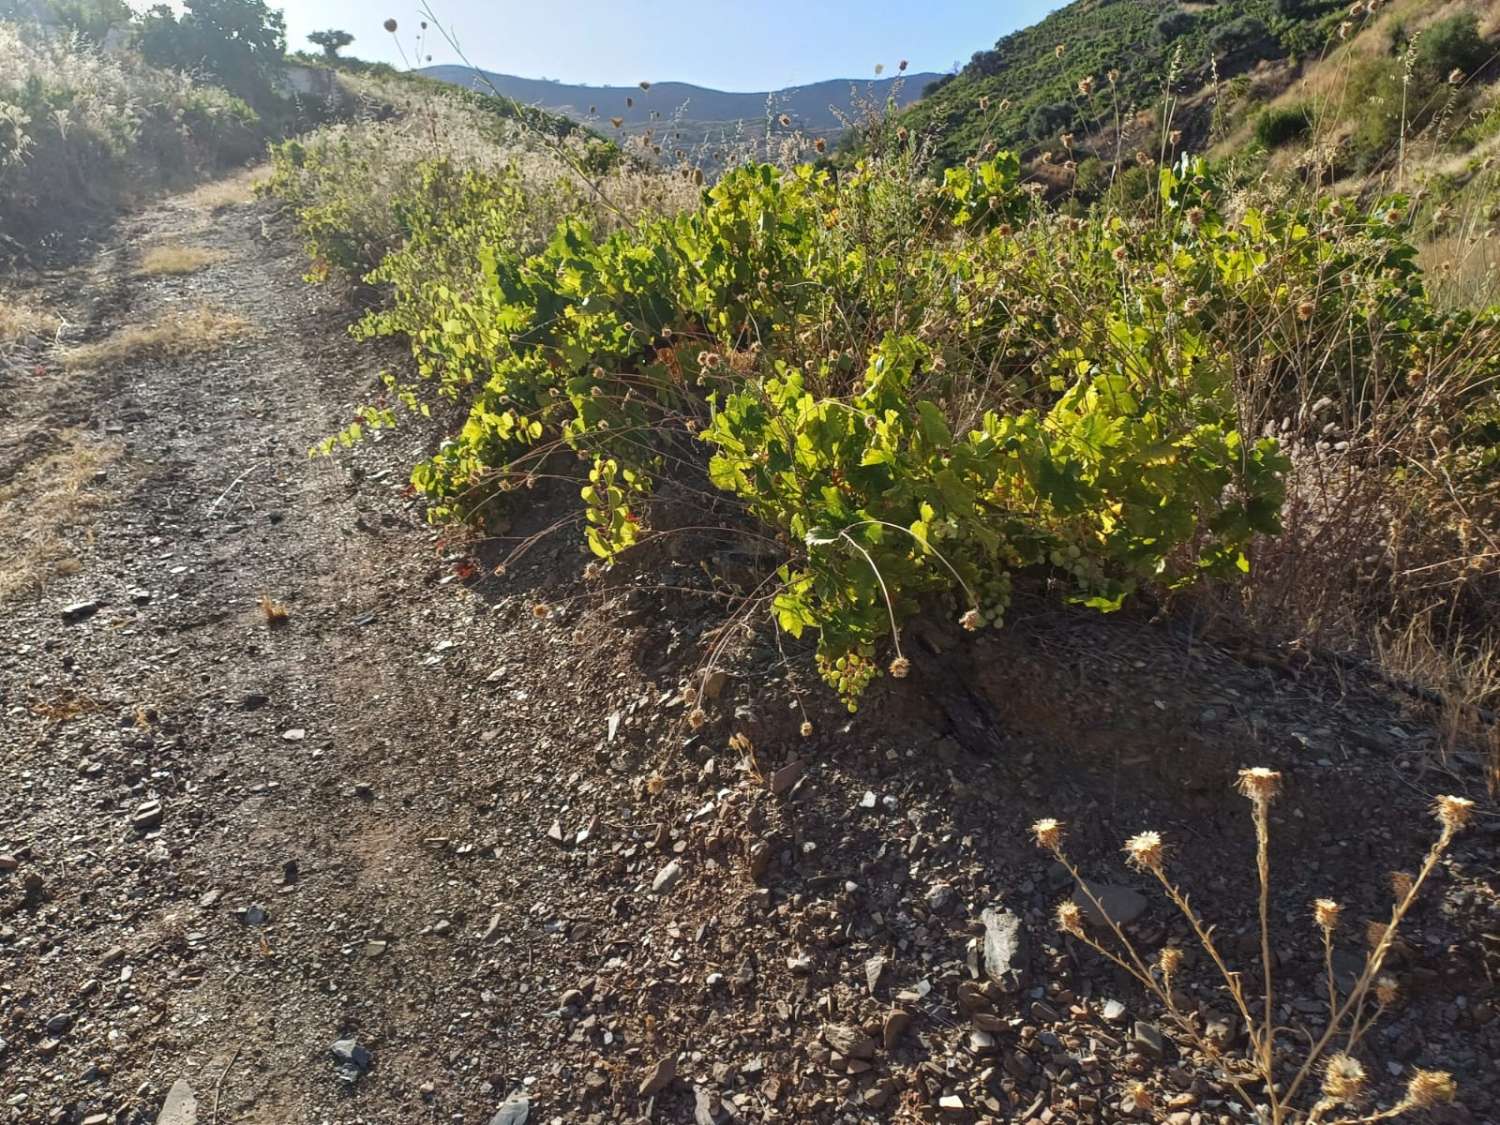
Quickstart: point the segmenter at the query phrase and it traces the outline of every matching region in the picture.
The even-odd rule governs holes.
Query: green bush
[[[707,478],[787,547],[768,606],[779,629],[816,636],[819,670],[852,706],[886,659],[901,674],[901,625],[924,604],[943,604],[970,629],[1003,621],[1015,575],[1043,576],[1079,603],[1112,610],[1135,590],[1244,579],[1260,539],[1277,534],[1289,462],[1272,434],[1242,429],[1242,418],[1298,416],[1314,395],[1349,404],[1390,401],[1386,375],[1474,330],[1431,307],[1408,245],[1383,206],[1371,215],[1326,197],[1222,214],[1223,193],[1201,161],[1165,169],[1132,219],[1104,209],[1086,219],[1053,213],[1021,188],[1019,161],[1005,154],[928,185],[909,160],[866,165],[836,179],[815,169],[736,168],[678,217],[643,217],[607,234],[589,205],[563,221],[540,252],[509,234],[525,205],[501,176],[435,192],[427,182],[397,207],[414,207],[409,239],[374,274],[394,298],[362,331],[408,337],[423,381],[390,389],[407,408],[425,409],[431,392],[469,403],[464,426],[412,475],[434,518],[484,521],[531,479],[538,458],[560,438],[588,469],[579,483],[588,550],[606,565],[651,534],[654,486],[704,442]],[[396,402],[373,408],[341,440],[394,422]],[[1120,182],[1148,177],[1138,164]]]
[[[1311,122],[1307,106],[1268,107],[1255,120],[1255,138],[1265,149],[1275,149],[1308,136],[1311,130]]]
[[[1466,77],[1470,76],[1486,62],[1493,52],[1480,35],[1476,15],[1470,11],[1442,19],[1428,27],[1417,39],[1415,66],[1432,85],[1446,80],[1455,70]]]

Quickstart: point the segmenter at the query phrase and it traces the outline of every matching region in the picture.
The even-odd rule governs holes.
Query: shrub
[[[1159,16],[1154,28],[1157,39],[1164,44],[1170,43],[1184,36],[1196,26],[1197,17],[1191,12],[1180,9],[1174,9]]]
[[[1479,34],[1477,16],[1470,11],[1443,18],[1430,26],[1417,39],[1415,55],[1416,67],[1430,83],[1445,81],[1455,71],[1469,77],[1486,62],[1493,51]]]
[[[1255,138],[1265,149],[1275,149],[1308,136],[1311,130],[1311,122],[1307,106],[1269,107],[1257,117],[1255,124]]]
[[[605,565],[650,535],[656,483],[692,463],[787,549],[774,589],[758,601],[787,633],[816,634],[818,667],[852,706],[888,656],[901,663],[901,627],[922,605],[943,605],[970,629],[1001,622],[1017,575],[1043,580],[1074,601],[1109,611],[1138,590],[1241,589],[1258,606],[1262,566],[1279,531],[1290,480],[1300,520],[1309,482],[1339,477],[1369,484],[1339,497],[1379,521],[1401,518],[1390,501],[1427,488],[1414,479],[1417,416],[1452,417],[1494,397],[1496,318],[1443,313],[1429,302],[1392,203],[1368,213],[1331,197],[1252,203],[1228,218],[1222,190],[1201,160],[1161,170],[1156,185],[1138,164],[1119,179],[1141,185],[1151,207],[1079,218],[1053,213],[1020,187],[1019,161],[1006,154],[929,184],[908,152],[834,178],[811,168],[739,167],[678,216],[596,205],[584,197],[539,250],[522,182],[503,170],[461,175],[437,163],[392,204],[409,219],[373,280],[390,287],[393,305],[366,321],[364,333],[406,335],[422,375],[339,437],[348,442],[436,393],[469,404],[464,427],[412,476],[436,519],[486,520],[562,441],[578,459],[587,547]],[[1494,476],[1471,438],[1450,435],[1452,457],[1426,481],[1480,507]],[[1325,436],[1323,398],[1360,423],[1357,451],[1335,450]],[[1323,568],[1379,603],[1365,563]],[[1415,535],[1438,556],[1474,558],[1444,531]],[[1317,551],[1322,523],[1298,528]],[[1425,364],[1419,385],[1391,376]],[[1428,519],[1445,506],[1432,491],[1423,502]],[[339,157],[318,178],[339,176]]]
[[[263,142],[260,120],[247,104],[219,89],[198,84],[187,77],[145,66],[129,56],[107,54],[83,44],[34,36],[13,25],[0,24],[0,54],[9,64],[0,75],[0,254],[13,255],[33,248],[50,235],[107,216],[124,203],[156,188],[188,183],[202,173],[239,162],[259,151]]]
[[[1253,15],[1245,14],[1216,26],[1209,34],[1208,40],[1210,48],[1218,55],[1235,53],[1259,48],[1270,41],[1269,30],[1263,21]]]
[[[1042,141],[1055,140],[1063,132],[1071,128],[1077,117],[1077,110],[1074,104],[1068,100],[1037,106],[1030,115],[1027,127],[1029,135],[1036,140]]]

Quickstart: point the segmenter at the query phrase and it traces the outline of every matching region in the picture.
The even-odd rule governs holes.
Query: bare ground
[[[91,265],[34,282],[67,322],[61,338],[0,360],[0,486],[31,479],[71,441],[112,453],[61,508],[13,506],[5,567],[45,541],[38,579],[0,590],[0,1121],[152,1123],[175,1080],[192,1086],[199,1123],[484,1121],[524,1097],[532,1121],[1247,1121],[1208,1059],[1136,1026],[1159,1021],[1148,999],[1049,923],[1066,884],[1025,833],[1041,814],[1069,821],[1076,857],[1103,882],[1148,890],[1119,863],[1119,841],[1144,827],[1168,834],[1176,871],[1242,966],[1256,972],[1249,825],[1230,784],[1238,766],[1273,764],[1289,774],[1274,826],[1279,1023],[1317,1031],[1321,966],[1307,904],[1324,893],[1345,901],[1348,949],[1388,907],[1387,871],[1413,868],[1431,836],[1426,806],[1436,792],[1467,792],[1483,809],[1426,896],[1396,967],[1403,995],[1366,1047],[1385,1105],[1414,1065],[1453,1069],[1463,1090],[1447,1121],[1500,1121],[1498,824],[1477,752],[1439,756],[1437,732],[1372,676],[1209,645],[1185,623],[1075,615],[1032,598],[1004,633],[971,639],[937,615],[913,631],[913,677],[883,684],[851,719],[767,636],[720,632],[743,560],[710,537],[643,552],[632,570],[585,582],[573,531],[547,538],[498,577],[495,558],[576,507],[566,489],[525,494],[507,543],[443,542],[403,485],[433,433],[403,428],[338,460],[308,460],[307,447],[346,422],[384,358],[347,338],[343,295],[303,284],[295,244],[261,208],[241,202],[211,213],[183,197],[129,220]],[[66,351],[208,304],[253,326],[199,357],[125,357],[94,371],[65,370]],[[986,981],[974,945],[984,908],[998,905],[1022,920],[1021,991]],[[141,249],[162,241],[209,250],[192,276],[141,277]],[[705,729],[688,731],[680,688],[725,641]],[[1165,905],[1153,897],[1132,929],[1147,951],[1184,935]],[[1222,987],[1193,964],[1182,986],[1207,1023],[1227,1012]],[[344,1077],[329,1047],[346,1038],[370,1053]],[[1150,1110],[1124,1094],[1137,1077],[1155,1092]]]

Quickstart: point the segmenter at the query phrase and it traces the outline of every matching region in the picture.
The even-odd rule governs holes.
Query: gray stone
[[[1165,1052],[1165,1038],[1160,1028],[1153,1024],[1143,1021],[1136,1021],[1130,1045],[1145,1054],[1157,1059],[1163,1058]]]
[[[198,1106],[195,1095],[186,1079],[180,1078],[174,1082],[168,1093],[156,1120],[156,1125],[196,1125],[198,1117]]]
[[[1138,919],[1146,911],[1147,901],[1142,894],[1128,887],[1105,885],[1098,885],[1091,888],[1103,910],[1103,915],[1080,887],[1074,892],[1073,900],[1083,912],[1089,924],[1099,927],[1106,927],[1111,918],[1117,926],[1126,926]]]
[[[65,1013],[53,1016],[46,1021],[44,1026],[51,1035],[61,1035],[67,1032],[72,1025],[74,1018],[70,1015]]]
[[[983,941],[983,960],[986,973],[995,983],[1008,992],[1020,991],[1026,983],[1028,956],[1025,931],[1021,919],[1011,911],[996,907],[982,911],[981,920],[985,930]]]
[[[933,913],[944,914],[952,912],[958,905],[958,895],[952,886],[946,883],[937,883],[930,888],[926,897],[928,907]]]
[[[695,1088],[694,1125],[718,1125],[722,1117],[722,1101],[717,1091],[700,1086]]]
[[[66,606],[61,612],[62,620],[68,623],[77,623],[95,615],[101,607],[97,601],[83,601]]]
[[[163,817],[163,808],[161,802],[156,800],[151,800],[140,805],[132,816],[132,824],[135,829],[142,832],[149,831],[160,825]]]
[[[835,1024],[826,1026],[823,1031],[823,1038],[832,1049],[849,1059],[871,1059],[875,1053],[877,1045],[873,1039],[858,1028],[849,1025]]]
[[[1126,1009],[1124,1004],[1112,999],[1105,1002],[1102,1011],[1103,1020],[1110,1023],[1122,1023],[1126,1017]]]
[[[510,1097],[501,1105],[496,1113],[490,1120],[489,1125],[526,1125],[529,1115],[529,1099],[524,1095],[518,1094]]]
[[[652,1097],[666,1088],[676,1078],[676,1059],[673,1054],[661,1059],[641,1083],[638,1090],[639,1096],[643,1098]]]
[[[679,863],[674,860],[660,870],[653,881],[652,888],[653,893],[662,894],[671,890],[681,879],[683,872]]]
[[[372,1063],[371,1053],[354,1039],[343,1039],[333,1043],[330,1052],[337,1065],[338,1074],[343,1081],[350,1084],[356,1083]]]

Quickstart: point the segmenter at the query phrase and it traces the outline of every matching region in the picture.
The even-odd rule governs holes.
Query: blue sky
[[[913,71],[945,71],[1009,31],[1038,21],[1058,0],[758,0],[431,0],[435,15],[455,32],[473,64],[507,73],[597,84],[633,84],[641,80],[679,80],[727,90],[762,90],[832,78],[870,76],[878,62],[892,72],[899,59],[908,59]],[[400,55],[381,25],[388,16],[396,19],[406,56],[416,62],[420,2],[405,0],[269,0],[285,11],[291,46],[304,46],[309,31],[338,27],[357,36],[351,52],[361,57],[399,63]],[[435,63],[458,61],[446,42],[429,30],[425,51]]]

